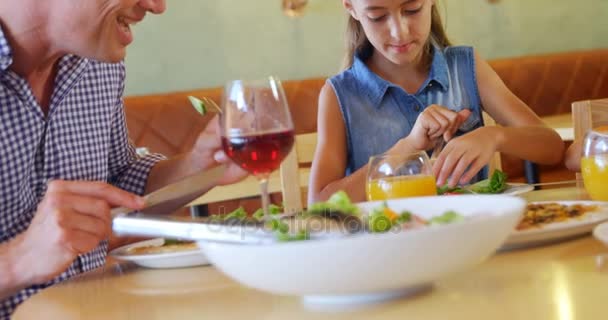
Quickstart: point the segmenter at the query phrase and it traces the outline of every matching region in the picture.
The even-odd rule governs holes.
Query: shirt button
[[[414,107],[414,110],[417,112],[419,112],[421,108],[420,107],[417,103]]]
[[[428,85],[429,88],[433,86],[432,82],[431,84],[430,82]]]

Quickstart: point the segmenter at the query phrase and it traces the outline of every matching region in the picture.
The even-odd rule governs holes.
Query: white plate
[[[224,243],[199,242],[201,247],[214,266],[227,275],[248,286],[276,294],[302,296],[305,303],[336,304],[353,304],[379,301],[409,294],[424,288],[437,279],[477,264],[489,256],[502,244],[521,217],[526,202],[518,197],[499,195],[463,195],[456,197],[437,196],[388,200],[388,206],[398,212],[407,210],[424,218],[429,218],[453,210],[468,218],[464,221],[446,225],[425,227],[418,229],[377,234],[364,233],[323,240],[316,240],[260,245],[239,245]],[[378,201],[357,204],[366,213],[382,204]]]
[[[524,193],[529,192],[534,190],[534,187],[528,184],[516,183],[507,183],[507,188],[500,194],[507,195],[519,195]]]
[[[595,226],[603,221],[608,220],[608,203],[595,201],[544,201],[542,202],[533,202],[530,204],[541,203],[557,203],[565,205],[581,204],[582,205],[596,205],[601,208],[596,211],[587,213],[579,218],[574,218],[564,221],[547,224],[537,228],[518,231],[514,231],[504,244],[503,249],[509,249],[539,245],[558,241],[586,234],[591,232]]]
[[[594,237],[602,242],[606,245],[608,246],[608,222],[605,222],[598,225],[593,229],[593,233]]]
[[[141,266],[151,268],[172,268],[196,266],[209,264],[208,260],[201,250],[180,251],[155,254],[132,254],[128,251],[132,248],[147,246],[160,246],[164,243],[164,239],[160,238],[156,238],[131,244],[115,249],[110,252],[111,256],[119,260],[130,261]]]

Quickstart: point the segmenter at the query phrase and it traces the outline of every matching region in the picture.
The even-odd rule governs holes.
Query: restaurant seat
[[[488,165],[488,177],[490,177],[495,170],[503,170],[502,168],[502,164],[501,155],[499,152],[495,152],[490,161]],[[497,125],[495,121],[489,114],[484,111],[482,114],[484,125],[485,126],[495,126]]]
[[[585,136],[588,131],[608,126],[608,98],[606,99],[601,99],[577,101],[573,102],[571,107],[572,109],[572,118],[574,130],[574,137],[575,141],[581,141]],[[580,172],[576,172],[576,176],[577,186],[582,187],[582,176]]]
[[[608,126],[608,98],[604,99],[576,101],[572,103],[572,115],[574,130],[574,136],[575,140],[583,139],[586,133],[590,130],[605,126]]]

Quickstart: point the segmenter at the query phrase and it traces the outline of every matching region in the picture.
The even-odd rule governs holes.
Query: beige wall
[[[346,18],[340,0],[309,0],[309,7],[305,15],[297,19],[286,18],[280,11],[280,0],[169,0],[167,12],[161,16],[150,16],[135,28],[135,42],[129,49],[126,62],[128,71],[126,95],[131,95],[220,86],[228,79],[253,77],[274,74],[284,79],[296,79],[331,75],[339,71],[343,50],[343,36]],[[472,45],[486,58],[491,58],[591,48],[608,47],[608,0],[501,0],[497,5],[489,5],[486,0],[441,0],[447,13],[447,32],[455,43]]]

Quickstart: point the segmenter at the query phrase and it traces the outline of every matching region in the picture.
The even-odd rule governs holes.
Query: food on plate
[[[310,233],[316,230],[308,230],[308,226],[319,226],[319,224],[313,223],[313,219],[323,219],[322,227],[324,231],[340,230],[349,233],[367,232],[378,233],[387,232],[391,230],[407,230],[421,227],[453,223],[464,220],[463,216],[453,211],[449,211],[429,219],[425,219],[409,211],[397,212],[390,208],[386,201],[369,212],[361,212],[360,208],[350,200],[346,192],[338,191],[331,196],[327,201],[311,204],[307,210],[294,214],[281,214],[282,208],[276,205],[270,205],[269,216],[265,217],[261,209],[250,215],[241,207],[227,214],[212,216],[211,221],[221,223],[229,223],[248,224],[253,221],[258,223],[275,234],[277,240],[282,242],[306,240],[310,239]]]
[[[579,218],[590,212],[596,211],[599,206],[593,205],[573,204],[569,205],[557,203],[530,203],[527,207],[523,218],[515,229],[519,230],[523,230],[540,227],[546,224],[568,220],[568,219]]]
[[[437,187],[437,194],[440,195],[453,195],[468,194],[472,194],[473,192],[460,186],[450,187],[446,184],[446,185],[439,187]]]
[[[506,181],[507,177],[506,173],[499,170],[495,170],[490,178],[479,181],[471,185],[467,186],[462,186],[450,187],[446,185],[437,188],[437,194],[442,195],[467,194],[471,193],[484,194],[496,194],[501,193],[507,189],[508,185]]]
[[[484,194],[495,194],[503,192],[508,186],[506,182],[507,178],[507,174],[499,170],[495,170],[490,178],[482,180],[470,186],[469,189],[475,193]]]
[[[196,243],[191,241],[182,241],[170,239],[165,239],[163,244],[159,246],[157,245],[152,245],[136,247],[132,247],[127,250],[129,254],[138,255],[152,254],[171,253],[176,252],[198,250],[198,247]]]

